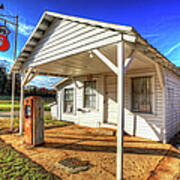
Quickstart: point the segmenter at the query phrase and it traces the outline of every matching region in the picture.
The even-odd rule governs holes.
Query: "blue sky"
[[[0,13],[2,13],[13,15],[19,14],[19,20],[18,49],[18,53],[19,53],[33,29],[35,27],[44,11],[44,10],[48,10],[76,16],[84,17],[92,19],[100,20],[112,23],[126,25],[130,25],[134,27],[143,37],[176,65],[180,66],[180,1],[168,0],[153,0],[149,1],[139,0],[102,0],[104,1],[98,0],[50,0],[52,1],[44,0],[33,0],[29,1],[23,0],[5,0],[0,2],[0,4],[3,3],[5,7],[5,10],[0,10]],[[11,43],[11,48],[6,52],[0,52],[0,58],[12,59],[13,43],[14,32],[11,26],[8,26],[12,32],[8,37]],[[43,83],[45,77],[38,77],[31,83],[35,84],[39,84],[41,86],[45,86],[49,87],[58,80],[54,78],[47,79],[45,83]],[[1,25],[3,23],[0,21]]]

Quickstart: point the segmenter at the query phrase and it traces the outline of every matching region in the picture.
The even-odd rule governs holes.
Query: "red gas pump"
[[[44,143],[44,106],[43,100],[41,97],[35,96],[31,96],[24,99],[24,113],[25,125],[24,123],[25,131],[25,143],[32,145],[39,145],[43,143]]]

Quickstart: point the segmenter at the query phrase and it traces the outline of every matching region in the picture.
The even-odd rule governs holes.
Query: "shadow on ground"
[[[15,133],[18,131],[14,130],[13,132],[6,128],[2,129],[0,129],[0,135],[3,135]]]
[[[64,150],[79,151],[96,152],[114,153],[116,153],[116,146],[105,146],[82,144],[77,144],[84,141],[86,141],[82,139],[74,143],[69,144],[63,143],[52,143],[54,142],[45,143],[44,146],[46,148],[52,148]],[[180,154],[176,152],[169,150],[169,151],[166,149],[145,148],[135,147],[123,147],[124,153],[131,154],[149,155],[158,155],[162,156],[167,155],[168,152],[168,157],[173,157],[179,159],[180,159]]]

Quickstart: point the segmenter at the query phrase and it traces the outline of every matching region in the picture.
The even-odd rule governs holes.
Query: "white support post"
[[[20,115],[19,124],[19,135],[23,135],[23,126],[24,122],[23,124],[24,118],[24,73],[22,73],[21,78],[21,87],[20,102],[20,113],[19,117]]]
[[[10,131],[13,131],[13,127],[14,117],[14,107],[15,93],[15,76],[16,76],[15,72],[12,72],[12,98],[11,96],[12,101],[11,104],[12,102],[11,107],[11,120],[10,127]]]
[[[116,180],[122,180],[123,178],[123,140],[124,118],[124,42],[122,41],[117,44],[117,61],[118,67],[117,84],[117,94],[118,110],[117,108],[118,115],[117,120],[118,124],[117,133],[117,159],[116,176]]]
[[[57,103],[59,108],[57,110],[57,119],[59,120],[63,119],[61,117],[61,102],[60,104],[61,100],[61,94],[59,90],[59,87],[57,90],[58,97],[57,95]]]

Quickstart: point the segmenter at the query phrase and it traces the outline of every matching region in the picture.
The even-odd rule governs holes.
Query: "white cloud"
[[[167,56],[173,52],[173,51],[179,47],[180,47],[180,43],[178,43],[176,44],[168,50],[165,54],[165,56]]]
[[[36,85],[34,86],[41,87],[52,88],[56,83],[62,79],[63,78],[58,77],[54,77],[42,76],[37,76],[29,83],[27,84],[30,85]]]
[[[18,33],[22,34],[20,35],[29,36],[31,34],[34,28],[34,26],[25,24],[26,23],[21,23],[20,21],[18,29]],[[14,25],[10,25],[12,24],[9,25],[10,29],[14,31],[15,28]]]
[[[17,24],[19,25],[18,28],[18,33],[22,34],[20,35],[29,36],[31,34],[34,28],[35,27],[31,25],[26,23],[20,22]],[[8,24],[8,26],[14,33],[15,29],[15,26],[11,24]]]
[[[27,22],[29,20],[21,16],[19,16],[19,21],[18,25],[19,23],[18,33],[22,34],[20,35],[29,36],[31,34],[34,28],[34,26]],[[5,9],[5,14],[12,16],[15,16],[13,12],[10,10]],[[15,26],[11,24],[8,23],[8,25],[10,28],[10,29],[14,31],[15,30]],[[15,19],[14,22],[15,24]],[[20,12],[19,14],[21,14]]]
[[[159,36],[159,34],[144,34],[143,37],[146,38],[154,38]]]
[[[32,32],[34,28],[34,26],[25,24],[23,23],[19,23],[19,25],[18,32],[25,36],[29,36]]]
[[[1,57],[0,62],[1,60],[6,61],[11,63],[15,63],[14,62],[12,59],[2,58]]]

